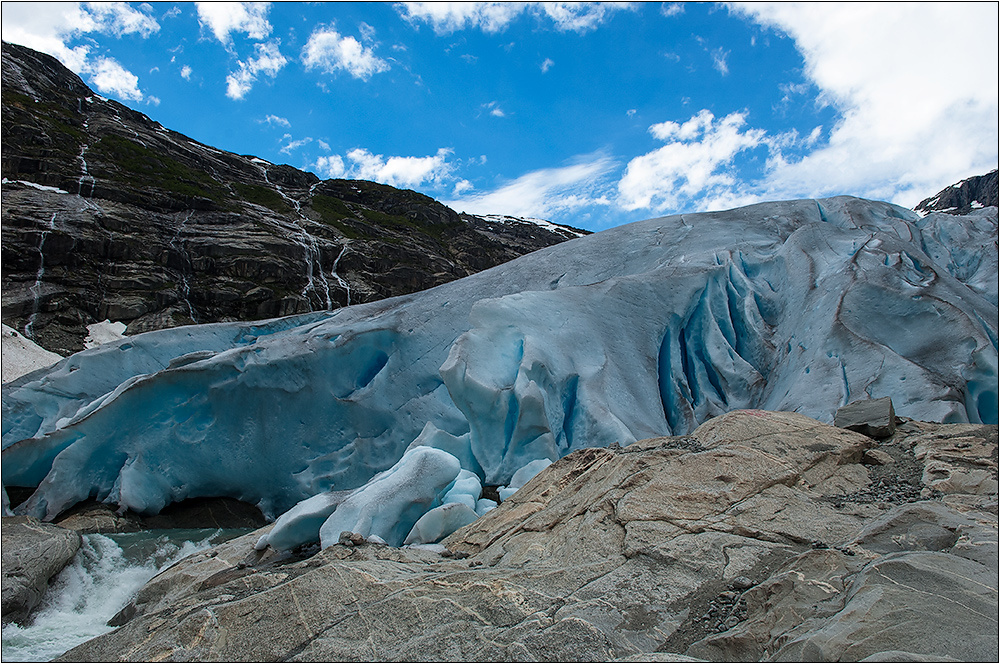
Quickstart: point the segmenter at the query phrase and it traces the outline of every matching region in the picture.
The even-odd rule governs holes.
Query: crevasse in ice
[[[230,496],[255,504],[272,517],[317,494],[371,487],[372,478],[400,462],[406,452],[430,447],[448,455],[461,467],[483,485],[509,485],[515,472],[536,460],[555,460],[575,449],[687,432],[710,417],[738,408],[794,410],[826,422],[847,401],[888,395],[901,416],[937,421],[997,422],[997,215],[994,207],[965,216],[919,215],[886,203],[840,197],[761,204],[724,212],[674,216],[631,224],[570,241],[422,293],[316,314],[264,322],[202,325],[148,333],[85,351],[3,387],[3,482],[38,489],[17,511],[49,519],[89,496],[146,514],[173,502],[197,496]],[[443,504],[438,493],[422,507],[406,511],[411,527],[390,531],[402,542],[422,514]]]

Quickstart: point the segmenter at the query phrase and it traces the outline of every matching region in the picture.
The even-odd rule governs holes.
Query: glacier
[[[256,505],[272,519],[312,497],[337,491],[290,515],[283,548],[314,534],[321,522],[335,542],[353,499],[354,527],[378,501],[358,499],[398,463],[440,450],[434,484],[418,507],[396,506],[406,520],[371,531],[376,537],[402,543],[423,513],[454,503],[482,513],[477,487],[509,485],[522,467],[556,460],[573,450],[688,432],[711,417],[743,408],[795,411],[829,423],[837,407],[859,399],[891,396],[897,415],[931,421],[996,423],[998,394],[997,325],[997,208],[985,208],[964,216],[933,213],[924,217],[893,204],[840,197],[758,204],[729,211],[678,215],[629,224],[544,249],[492,269],[413,295],[271,321],[201,325],[150,332],[89,349],[3,386],[3,485],[38,488],[15,512],[50,520],[77,503],[91,498],[149,515],[186,498],[224,495]],[[469,515],[451,507],[427,519],[427,533]]]

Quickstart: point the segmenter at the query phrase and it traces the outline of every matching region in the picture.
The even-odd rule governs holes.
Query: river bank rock
[[[263,530],[187,558],[150,581],[115,622],[122,627],[65,653],[65,661],[203,660],[370,661],[557,661],[836,660],[991,659],[997,655],[997,498],[994,484],[957,481],[940,490],[927,485],[939,477],[926,469],[947,456],[959,474],[968,462],[996,480],[997,427],[906,422],[882,442],[792,413],[737,411],[709,420],[689,436],[649,439],[621,448],[580,449],[547,467],[503,504],[433,547],[399,549],[368,543],[303,548],[287,554],[252,551]]]
[[[230,498],[194,498],[174,503],[154,516],[143,516],[129,511],[119,514],[112,505],[88,501],[66,512],[53,522],[57,525],[84,534],[133,532],[153,529],[228,528],[258,528],[267,524],[263,514],[255,506]]]
[[[77,532],[52,525],[41,523],[32,517],[15,516],[2,519],[2,606],[2,624],[23,621],[41,600],[48,586],[48,582],[73,558],[81,544],[81,537]]]

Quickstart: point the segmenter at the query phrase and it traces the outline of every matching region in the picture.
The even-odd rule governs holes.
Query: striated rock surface
[[[292,554],[252,551],[263,530],[190,557],[154,578],[116,619],[121,628],[68,651],[66,661],[166,660],[295,661],[656,661],[861,660],[877,661],[994,660],[997,656],[997,427],[906,422],[882,442],[792,413],[736,411],[708,421],[688,436],[643,440],[622,448],[581,449],[553,463],[498,508],[444,540],[445,549],[399,549],[348,540],[320,551],[306,547]],[[995,482],[927,485],[939,477],[928,470],[945,458],[953,467],[952,476],[980,469]]]
[[[2,620],[4,624],[23,620],[41,600],[48,586],[48,582],[73,558],[82,543],[79,533],[49,524],[44,524],[31,517],[11,516],[2,518],[2,605]]]
[[[128,323],[128,334],[193,323],[257,319],[321,310],[415,292],[503,263],[525,253],[583,235],[586,231],[516,219],[463,216],[424,195],[370,182],[320,179],[311,173],[217,150],[168,129],[146,116],[96,94],[55,59],[20,46],[3,43],[3,321],[51,351],[67,354],[84,349],[87,325],[107,319]]]

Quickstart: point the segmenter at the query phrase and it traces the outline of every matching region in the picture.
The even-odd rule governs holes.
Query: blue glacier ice
[[[458,529],[475,521],[479,515],[464,503],[452,502],[430,509],[417,520],[403,542],[404,545],[419,544],[432,544],[438,542]]]
[[[501,500],[506,500],[535,476],[552,463],[549,459],[544,458],[531,461],[513,473],[509,485],[498,487],[498,495]]]
[[[841,197],[760,204],[729,211],[655,218],[578,238],[429,291],[328,312],[255,323],[222,323],[151,332],[81,352],[3,386],[3,483],[38,489],[17,511],[49,519],[89,497],[147,514],[188,497],[229,496],[257,505],[272,518],[324,492],[357,490],[416,450],[435,449],[456,460],[455,475],[463,468],[481,485],[510,485],[515,472],[534,461],[553,461],[578,448],[688,432],[707,419],[740,407],[795,411],[829,423],[837,407],[862,398],[891,397],[898,415],[932,421],[997,423],[997,210],[991,207],[965,216],[917,213],[886,203]],[[420,515],[412,510],[410,525],[396,537],[401,542]],[[436,494],[422,510],[442,505]]]
[[[367,539],[375,535],[380,541],[393,546],[401,545],[417,521],[429,511],[441,504],[442,496],[454,483],[461,470],[458,460],[447,452],[422,446],[407,451],[395,465],[377,476],[352,494],[324,521],[319,531],[319,538],[324,548],[336,544],[342,532],[358,533]]]

